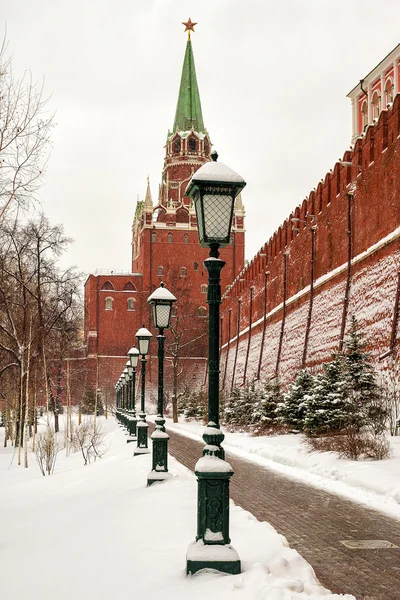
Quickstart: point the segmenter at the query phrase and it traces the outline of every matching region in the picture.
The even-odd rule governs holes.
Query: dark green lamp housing
[[[147,301],[152,307],[153,311],[153,319],[154,325],[157,329],[162,330],[169,328],[172,308],[173,303],[178,299],[166,288],[164,283],[162,281],[159,287],[150,295]]]
[[[126,363],[126,368],[129,378],[128,380],[132,377],[133,373],[133,367],[130,360],[129,359]]]
[[[194,173],[187,187],[185,195],[192,199],[195,207],[200,245],[204,247],[217,246],[224,247],[229,244],[235,200],[240,191],[245,187],[246,183],[240,175],[222,163],[217,162],[218,154],[214,151],[211,155],[212,161],[206,163]]]
[[[138,364],[139,356],[140,355],[138,350],[134,345],[128,352],[128,354],[130,361],[131,366],[135,369],[136,369]]]
[[[142,357],[146,356],[148,354],[150,341],[151,337],[153,337],[150,331],[143,326],[143,327],[138,330],[136,334],[136,337],[138,341],[138,348],[139,352]]]

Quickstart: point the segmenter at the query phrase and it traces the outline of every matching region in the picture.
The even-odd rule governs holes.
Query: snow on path
[[[284,475],[333,493],[338,494],[400,520],[400,437],[391,437],[392,457],[382,461],[353,461],[339,458],[336,453],[310,451],[304,442],[305,436],[293,434],[269,436],[252,436],[247,433],[229,433],[223,429],[225,436],[223,446],[227,452],[277,471]],[[166,425],[169,430],[178,432],[195,440],[202,440],[203,424],[193,421],[174,424],[171,419],[167,419]],[[155,417],[149,416],[150,421]]]
[[[212,595],[221,599],[257,600],[355,600],[352,596],[331,594],[319,585],[309,564],[267,523],[257,521],[251,514],[232,504],[231,519],[231,541],[241,556],[243,573],[234,577],[210,572],[190,577],[185,577],[185,554],[196,533],[196,481],[193,475],[172,458],[169,465],[174,478],[164,483],[145,487],[151,460],[150,455],[132,458],[133,449],[113,419],[101,419],[107,428],[110,449],[103,458],[85,467],[78,453],[68,456],[60,455],[53,476],[42,477],[33,455],[29,455],[30,467],[25,469],[14,460],[10,469],[13,450],[8,448],[0,450],[0,512],[1,518],[0,567],[0,600],[29,598],[44,600],[85,600],[92,598],[103,600],[133,596],[167,600],[201,600]]]

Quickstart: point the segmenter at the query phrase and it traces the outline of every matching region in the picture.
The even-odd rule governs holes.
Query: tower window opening
[[[198,262],[194,262],[194,271],[198,271],[199,266]]]
[[[160,266],[157,269],[157,275],[159,276],[163,276],[163,268],[164,267]]]
[[[203,318],[206,317],[207,313],[206,307],[200,306],[198,309],[198,316]]]
[[[151,241],[152,243],[156,243],[157,239],[156,233],[152,233],[151,237]]]
[[[207,292],[207,284],[202,284],[200,287],[200,292],[206,294]]]
[[[186,271],[187,273],[186,267],[181,267],[180,270],[180,276],[182,277],[186,277]]]
[[[128,298],[127,303],[127,310],[130,311],[135,311],[135,299],[133,298]]]
[[[189,236],[190,235],[186,234],[184,236],[184,244],[188,244],[189,242]]]
[[[197,143],[195,138],[191,137],[188,141],[188,148],[189,152],[196,152],[197,150]]]
[[[171,244],[173,243],[173,238],[172,233],[168,233],[168,243]]]
[[[106,299],[105,297],[105,310],[113,310],[113,300],[115,300],[111,297],[107,297]]]
[[[181,141],[180,136],[173,141],[173,153],[179,153],[181,150]]]

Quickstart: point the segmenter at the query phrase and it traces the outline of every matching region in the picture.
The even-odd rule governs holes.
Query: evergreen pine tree
[[[252,382],[248,382],[244,388],[234,388],[232,389],[228,400],[224,408],[223,417],[226,424],[241,426],[248,426],[259,420],[261,412],[261,410],[259,394],[255,386],[255,382],[253,380]]]
[[[350,417],[352,414],[352,405],[348,379],[346,372],[346,365],[342,354],[339,353],[334,355],[331,361],[323,365],[323,372],[315,376],[313,389],[307,398],[307,404],[304,425],[304,429],[311,434],[319,434],[334,431],[338,431],[348,426]]]
[[[282,401],[282,397],[279,379],[276,377],[271,380],[265,381],[262,387],[260,395],[261,405],[262,408],[261,413],[261,423],[272,426],[277,425],[277,407]]]
[[[312,391],[314,384],[314,378],[307,369],[302,369],[297,375],[295,380],[289,387],[287,393],[283,395],[283,401],[278,403],[276,411],[277,417],[280,422],[298,431],[302,431],[304,427],[304,422],[307,405],[308,396]]]
[[[365,343],[360,332],[356,318],[352,315],[350,331],[348,337],[345,343],[344,359],[346,364],[347,376],[351,390],[352,406],[351,425],[359,429],[362,425],[367,424],[371,425],[378,434],[385,429],[387,414],[383,404],[376,375],[374,366],[372,362],[370,353],[365,350]]]
[[[224,423],[233,425],[237,424],[237,415],[241,405],[242,401],[242,391],[240,388],[234,387],[231,391],[224,407],[223,417]]]

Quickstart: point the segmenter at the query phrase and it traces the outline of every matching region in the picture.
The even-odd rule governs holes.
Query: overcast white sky
[[[154,200],[160,180],[167,132],[173,124],[187,34],[180,22],[190,18],[199,23],[192,37],[204,122],[222,161],[241,174],[248,184],[243,194],[246,210],[246,258],[251,258],[296,205],[300,203],[349,146],[351,133],[351,109],[346,94],[387,54],[399,43],[400,0],[235,0],[0,0],[2,25],[6,25],[16,76],[30,68],[35,79],[45,78],[45,92],[52,95],[50,107],[57,112],[52,151],[45,184],[39,195],[45,212],[53,223],[63,223],[67,234],[75,238],[66,260],[88,273],[98,269],[130,269],[132,223],[137,196],[143,198],[149,173]]]

